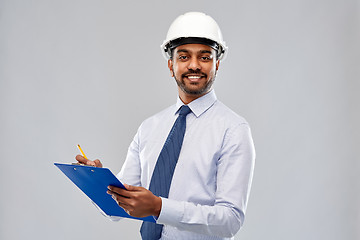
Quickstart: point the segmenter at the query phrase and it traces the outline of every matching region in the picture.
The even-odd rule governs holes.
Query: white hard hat
[[[208,45],[214,48],[218,53],[218,59],[224,59],[227,52],[228,48],[223,40],[221,31],[218,25],[215,20],[211,17],[203,13],[199,12],[188,12],[176,18],[169,28],[166,38],[161,46],[162,52],[166,59],[171,59],[171,51],[176,47],[180,45],[191,43],[200,43]]]

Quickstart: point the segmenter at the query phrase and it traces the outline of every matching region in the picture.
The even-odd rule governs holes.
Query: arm
[[[181,230],[191,231],[203,234],[220,236],[225,237],[231,237],[239,230],[243,223],[248,198],[251,184],[255,158],[255,153],[250,130],[247,124],[243,124],[229,130],[226,134],[217,167],[217,188],[215,194],[215,202],[213,206],[199,205],[189,202],[183,202],[162,198],[162,208],[157,222],[163,224],[174,226]]]

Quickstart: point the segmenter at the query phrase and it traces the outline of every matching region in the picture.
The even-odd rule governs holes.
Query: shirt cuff
[[[161,197],[162,203],[160,214],[156,222],[156,223],[161,224],[166,224],[170,225],[175,226],[182,220],[184,212],[184,203],[177,201]]]

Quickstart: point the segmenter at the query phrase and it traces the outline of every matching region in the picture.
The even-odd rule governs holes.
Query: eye
[[[212,59],[212,57],[210,56],[201,56],[200,60],[201,59],[203,61],[211,61]]]
[[[185,60],[189,58],[185,55],[181,55],[177,58],[180,60]]]

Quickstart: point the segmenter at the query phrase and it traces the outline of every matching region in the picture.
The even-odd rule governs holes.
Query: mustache
[[[202,77],[207,77],[207,74],[206,74],[202,72],[200,71],[202,70],[196,70],[188,69],[190,70],[186,72],[181,75],[182,78],[185,77],[190,74],[196,74],[204,76]]]

